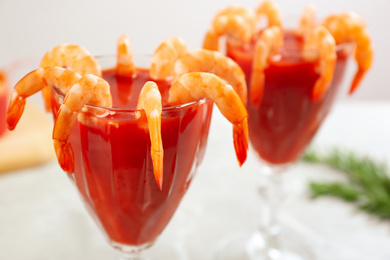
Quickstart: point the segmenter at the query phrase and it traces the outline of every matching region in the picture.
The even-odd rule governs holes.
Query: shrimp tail
[[[7,126],[9,130],[13,130],[16,126],[20,119],[23,113],[26,102],[26,98],[32,95],[41,90],[45,83],[42,78],[43,74],[43,69],[38,69],[29,73],[25,76],[15,85],[14,89],[9,105],[7,113]]]
[[[71,145],[68,141],[64,140],[54,139],[53,141],[56,154],[59,164],[64,171],[70,174],[74,172],[74,158],[73,151]]]
[[[244,164],[247,158],[248,142],[248,125],[247,118],[245,118],[239,123],[237,123],[233,124],[233,135],[234,145],[236,153],[236,156],[240,167]]]
[[[66,173],[74,173],[74,157],[71,145],[68,141],[79,114],[83,110],[84,105],[88,104],[108,107],[112,107],[112,97],[110,93],[110,86],[105,80],[92,74],[87,74],[80,78],[77,83],[74,83],[68,91],[60,108],[54,125],[52,137],[54,146],[58,161],[61,167]]]
[[[158,185],[160,190],[162,190],[163,178],[163,151],[152,151],[151,154],[152,158],[154,158],[153,162],[154,176],[156,181]]]
[[[363,68],[359,68],[355,75],[350,87],[349,94],[355,93],[354,92],[360,84],[367,71],[367,70]]]
[[[71,145],[68,140],[71,133],[72,128],[68,128],[63,126],[73,126],[77,118],[77,114],[72,112],[67,106],[63,104],[60,108],[59,115],[66,114],[68,116],[58,116],[55,124],[53,130],[53,135],[52,137],[56,155],[59,164],[64,171],[68,173],[74,173],[74,158],[73,151]]]
[[[14,130],[14,129],[19,121],[21,116],[23,113],[26,102],[25,98],[21,97],[17,92],[16,90],[12,95],[11,99],[7,113],[7,126],[9,130]]]

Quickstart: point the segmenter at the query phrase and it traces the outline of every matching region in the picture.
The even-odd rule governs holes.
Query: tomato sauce
[[[310,97],[311,92],[315,82],[319,76],[316,70],[316,62],[305,61],[298,50],[302,50],[303,44],[303,38],[291,31],[284,31],[284,45],[281,55],[270,60],[269,66],[265,71],[265,85],[262,100],[259,106],[252,106],[248,101],[249,127],[249,136],[253,148],[262,159],[271,164],[283,164],[293,162],[299,158],[323,121],[335,98],[346,67],[346,62],[349,55],[349,48],[338,48],[337,55],[337,62],[332,83],[325,97],[319,101],[313,102]],[[244,46],[228,40],[227,47],[227,55],[237,62],[241,67],[246,75],[248,86],[251,78],[254,48],[254,44]]]
[[[116,244],[131,245],[146,245],[153,242],[163,230],[174,214],[193,177],[196,167],[203,157],[206,144],[212,109],[211,101],[202,100],[179,108],[164,108],[162,114],[161,129],[164,152],[164,167],[163,186],[161,191],[154,178],[152,162],[150,154],[150,140],[145,112],[140,111],[141,117],[137,118],[135,112],[113,109],[100,116],[84,113],[81,122],[77,122],[72,131],[70,139],[75,159],[75,172],[71,176],[91,213],[104,230],[110,241]],[[103,76],[110,84],[113,98],[113,107],[122,109],[135,108],[137,103],[139,92],[146,81],[150,80],[148,70],[139,69],[136,77],[130,78],[117,76],[114,70],[104,71]],[[158,82],[163,99],[164,106],[166,106],[170,82]],[[59,109],[56,102],[54,110]]]

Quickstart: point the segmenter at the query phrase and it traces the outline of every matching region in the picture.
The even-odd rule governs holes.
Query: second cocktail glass
[[[114,69],[103,71],[103,77],[110,83],[114,108],[88,107],[88,112],[79,115],[80,120],[75,124],[69,139],[74,152],[74,173],[69,176],[77,188],[85,205],[104,233],[110,245],[127,255],[135,257],[142,251],[152,245],[171,219],[188,188],[198,166],[202,159],[206,145],[213,103],[205,99],[174,107],[163,107],[161,118],[161,134],[164,147],[164,173],[162,190],[160,190],[154,176],[150,150],[151,146],[147,120],[143,110],[136,110],[137,98],[141,89],[150,76],[147,68],[150,57],[136,55],[137,75],[129,78],[117,76]],[[54,115],[58,111],[64,96],[57,88],[52,98]],[[114,68],[104,64],[115,63],[115,56],[97,58],[104,68]],[[158,82],[164,97],[168,92],[170,82]],[[100,110],[97,116],[94,110]]]
[[[299,248],[296,253],[281,247],[279,240],[280,230],[280,224],[278,220],[278,210],[286,195],[284,190],[283,175],[301,156],[326,117],[335,99],[346,68],[348,58],[352,49],[350,44],[343,44],[337,47],[337,61],[333,81],[327,93],[321,100],[313,101],[311,97],[311,92],[318,75],[315,70],[316,62],[310,62],[302,60],[302,39],[296,36],[295,32],[284,32],[284,42],[285,46],[274,59],[270,59],[269,67],[264,71],[265,81],[262,99],[259,105],[254,105],[249,102],[247,106],[249,117],[248,123],[251,148],[260,160],[260,170],[264,178],[261,180],[267,184],[261,195],[264,203],[261,227],[250,236],[235,237],[222,251],[219,259],[307,259],[305,255],[311,254],[299,246],[291,245],[292,250]],[[227,46],[227,55],[237,62],[243,69],[248,79],[251,79],[253,58],[252,50],[243,50],[242,46],[232,39]],[[319,52],[313,49],[307,52]],[[289,244],[295,244],[291,240]]]
[[[264,0],[254,12],[242,6],[230,6],[217,13],[203,43],[205,48],[214,50],[219,49],[219,37],[226,36],[226,54],[241,66],[246,76],[248,88],[248,112],[249,136],[252,149],[260,160],[263,180],[268,186],[261,190],[264,201],[262,224],[256,232],[235,234],[222,241],[217,251],[217,259],[225,260],[234,259],[278,260],[295,259],[313,259],[309,251],[302,246],[298,238],[289,242],[289,249],[280,244],[280,225],[278,219],[279,206],[284,200],[283,173],[289,169],[301,156],[324,120],[334,102],[346,69],[347,61],[353,50],[354,45],[350,43],[355,41],[359,68],[352,85],[351,92],[355,89],[364,74],[372,64],[372,49],[368,32],[362,19],[354,13],[349,12],[333,15],[323,22],[323,26],[317,26],[314,7],[308,6],[300,21],[295,19],[288,21],[296,23],[282,27],[282,15],[276,3],[269,0]],[[256,31],[256,25],[260,17],[268,17],[268,28]]]

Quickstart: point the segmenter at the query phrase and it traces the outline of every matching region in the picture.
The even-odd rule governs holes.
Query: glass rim
[[[300,25],[296,23],[300,20],[302,14],[296,14],[287,12],[282,14],[282,26],[285,26],[285,24],[289,24],[287,26],[283,28],[283,31],[294,31],[298,30],[299,26]],[[344,43],[335,44],[335,49],[336,53],[342,51],[344,51],[348,48],[352,48],[354,44],[355,43],[349,42],[342,42]],[[324,17],[316,17],[317,26],[322,24],[318,21],[322,21]],[[311,52],[318,51],[318,49],[308,49],[307,52]],[[284,50],[293,50],[296,48],[287,48]]]
[[[101,109],[117,113],[132,113],[136,112],[143,111],[143,109],[130,108],[110,107],[101,106],[88,103],[84,105],[93,110]],[[197,100],[178,105],[168,106],[162,106],[162,113],[167,112],[173,112],[178,110],[182,110],[188,108],[197,104],[202,104],[207,102],[207,98],[202,98]],[[103,54],[94,56],[97,60],[105,58],[112,58],[116,62],[116,54]],[[134,58],[141,57],[150,59],[153,55],[149,53],[133,53]],[[64,99],[66,95],[58,87],[53,87],[57,95],[58,95]],[[148,66],[135,66],[136,69],[150,69],[150,65]],[[106,68],[102,68],[102,72],[109,69],[113,69],[116,67],[110,67]],[[157,84],[154,80],[148,80],[154,82]],[[99,63],[100,67],[102,65]]]
[[[335,52],[337,53],[345,51],[353,47],[355,43],[351,42],[342,42],[344,43],[335,44]],[[299,50],[301,51],[296,53],[303,53],[301,52],[310,53],[317,53],[319,49],[317,48],[306,49],[306,50],[296,48],[286,47],[284,46],[280,49],[277,50],[288,51],[295,51]],[[255,45],[252,43],[245,43],[236,38],[228,36],[226,38],[226,42],[235,46],[244,44],[248,46],[249,45]],[[285,28],[284,31],[293,31],[296,29],[294,28]]]

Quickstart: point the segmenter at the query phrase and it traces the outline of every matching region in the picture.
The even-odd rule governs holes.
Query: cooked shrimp
[[[322,26],[317,26],[308,36],[308,37],[304,44],[303,50],[303,54],[306,59],[319,59],[319,63],[317,67],[320,76],[315,83],[311,95],[311,99],[314,101],[321,99],[327,92],[328,89],[333,78],[334,71],[336,59],[337,58],[335,50],[335,40],[326,28]],[[313,53],[317,54],[317,57],[313,57]],[[315,52],[312,50],[318,50],[318,54]]]
[[[212,73],[222,78],[228,82],[232,85],[234,89],[240,97],[243,103],[246,104],[247,100],[247,88],[246,84],[245,75],[240,67],[231,59],[216,51],[211,51],[202,49],[198,49],[190,52],[183,56],[176,62],[175,67],[175,73],[176,77],[189,72],[207,72]]]
[[[373,60],[373,48],[371,40],[370,34],[362,17],[357,14],[353,12],[342,12],[344,13],[335,14],[330,16],[324,20],[322,24],[326,27],[333,36],[337,45],[346,42],[353,42],[356,44],[355,57],[358,67],[358,69],[351,84],[350,93],[353,93],[357,88],[366,72],[371,68]]]
[[[60,67],[49,67],[47,68],[39,68],[31,72],[25,76],[15,85],[13,93],[10,102],[7,114],[7,123],[10,130],[14,129],[20,118],[23,113],[26,101],[24,100],[28,97],[38,92],[44,88],[49,87],[55,86],[62,90],[65,94],[70,86],[77,82],[81,77],[77,72],[68,70]]]
[[[305,7],[305,8],[299,22],[299,26],[298,31],[302,36],[307,37],[312,31],[315,28],[316,24],[316,9],[314,5],[312,4],[310,4]]]
[[[112,107],[112,98],[110,92],[110,85],[103,79],[91,74],[87,74],[81,78],[78,82],[71,86],[67,93],[63,103],[60,107],[53,131],[53,136],[54,146],[58,161],[63,170],[68,173],[74,173],[74,160],[72,147],[68,141],[71,131],[79,113],[86,104],[98,105],[105,107]]]
[[[176,105],[204,98],[208,98],[215,102],[221,112],[233,125],[233,135],[234,145],[238,162],[240,166],[245,162],[247,156],[248,142],[248,128],[247,119],[248,115],[245,106],[233,88],[217,76],[213,74],[201,72],[191,72],[183,75],[173,83],[169,91],[168,103],[171,105]]]
[[[219,50],[219,46],[218,42],[220,37],[226,35],[237,39],[243,42],[248,43],[252,40],[255,32],[256,17],[253,11],[244,7],[234,5],[226,7],[216,14],[212,22],[212,28],[207,32],[206,37],[203,44],[203,48],[205,49],[217,51]]]
[[[70,69],[77,72],[82,75],[89,74],[93,74],[100,77],[102,75],[100,66],[96,59],[83,47],[79,45],[65,44],[60,44],[47,52],[43,57],[40,64],[41,68],[58,66],[65,68]],[[42,89],[42,95],[44,100],[45,106],[47,111],[50,111],[50,87],[46,87]]]
[[[133,59],[133,55],[130,38],[127,35],[123,34],[119,36],[117,43],[117,64],[116,71],[118,75],[123,76],[131,77],[135,72],[134,62]]]
[[[220,36],[213,30],[208,30],[205,37],[203,44],[203,49],[215,51],[219,51],[219,38]]]
[[[60,44],[47,52],[43,57],[40,64],[40,67],[50,67],[57,66],[67,68],[75,71],[82,75],[89,74],[93,74],[100,77],[102,75],[100,66],[95,57],[90,54],[85,48],[79,45],[65,44]]]
[[[257,18],[255,19],[259,20],[264,16],[266,16],[268,20],[268,27],[276,26],[282,29],[282,13],[279,7],[274,1],[270,0],[264,0],[258,7],[255,12]]]
[[[161,95],[158,88],[157,84],[151,81],[146,82],[142,89],[138,100],[137,109],[144,109],[147,118],[149,129],[151,144],[151,157],[152,157],[155,179],[160,189],[162,189],[163,175],[163,148],[161,134],[161,120],[162,106]]]
[[[263,94],[264,88],[264,80],[265,82],[264,70],[269,66],[268,59],[272,56],[278,53],[278,51],[282,48],[283,42],[283,38],[281,29],[277,26],[273,26],[266,29],[262,32],[259,38],[256,43],[254,56],[252,68],[252,74],[250,84],[250,101],[253,106],[257,106],[260,102]]]
[[[168,78],[173,76],[174,70],[174,62],[182,56],[188,52],[187,47],[184,40],[179,37],[166,37],[163,41],[158,47],[153,54],[151,63],[150,72],[150,77],[155,80],[164,80]]]

